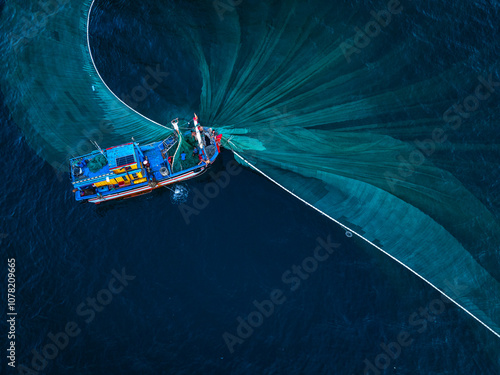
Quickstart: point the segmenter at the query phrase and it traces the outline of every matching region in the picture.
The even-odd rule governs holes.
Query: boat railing
[[[87,154],[78,156],[73,158],[69,159],[70,163],[71,166],[74,161],[80,161],[97,155],[101,153],[100,152],[96,150],[93,151]]]
[[[178,140],[178,136],[173,134],[174,135],[170,135],[169,137],[162,141],[163,146],[165,150],[165,152],[167,152],[175,145]]]

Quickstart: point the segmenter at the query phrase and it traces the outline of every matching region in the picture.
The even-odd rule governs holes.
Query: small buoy
[[[351,238],[353,236],[352,232],[348,231],[345,232],[346,237]]]

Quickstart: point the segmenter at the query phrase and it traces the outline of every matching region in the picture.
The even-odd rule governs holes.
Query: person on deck
[[[150,177],[152,173],[149,161],[146,156],[144,161],[143,162],[143,166],[145,167],[147,175],[148,175],[148,179]]]
[[[202,164],[203,163],[207,164],[206,165],[210,164],[210,161],[203,158],[203,154],[200,152],[199,156],[198,154],[199,161],[198,165]]]

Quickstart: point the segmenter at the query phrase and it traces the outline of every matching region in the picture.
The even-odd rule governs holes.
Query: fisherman
[[[198,150],[196,146],[193,148],[193,151],[192,156],[195,157],[196,155],[197,153],[198,155]]]
[[[144,162],[143,160],[143,164],[149,177],[152,173],[150,166],[149,160],[148,159],[146,155]]]
[[[210,163],[210,161],[209,160],[205,160],[200,153],[199,157],[199,161],[200,160],[198,164],[198,165],[202,165],[200,164],[205,163],[205,165],[211,164]]]
[[[184,161],[186,160],[186,153],[183,151],[182,150],[181,156],[181,160]]]

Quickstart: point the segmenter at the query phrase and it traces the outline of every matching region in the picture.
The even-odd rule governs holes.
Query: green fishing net
[[[197,151],[197,141],[191,140],[190,137],[180,137],[180,144],[178,150],[175,155],[173,170],[174,173],[195,166],[200,162],[198,158],[198,153],[194,153],[195,147]],[[184,154],[184,160],[182,160],[182,154]]]
[[[97,155],[88,161],[87,166],[92,173],[94,173],[98,171],[104,167],[107,163],[107,162],[106,158],[102,155]]]

